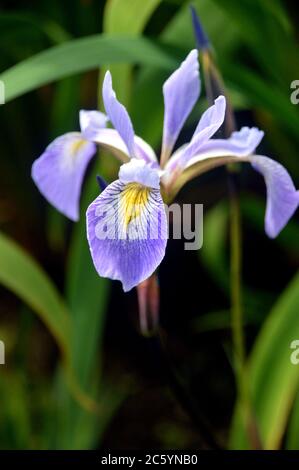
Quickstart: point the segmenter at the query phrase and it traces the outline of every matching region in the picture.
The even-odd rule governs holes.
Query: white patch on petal
[[[139,160],[134,158],[129,162],[124,164],[120,167],[119,174],[119,178],[122,183],[125,184],[136,182],[144,186],[156,189],[159,189],[160,183],[159,169],[153,167],[149,164],[148,164],[143,160]]]
[[[94,111],[80,110],[79,117],[81,131],[86,138],[91,140],[94,133],[95,135],[97,130],[106,127],[108,121],[108,117],[103,113],[99,111]]]

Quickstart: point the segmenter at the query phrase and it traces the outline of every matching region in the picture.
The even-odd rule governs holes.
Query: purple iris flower
[[[226,139],[211,139],[223,123],[225,117],[226,101],[224,96],[219,96],[211,107],[204,112],[190,141],[172,153],[181,129],[199,97],[200,89],[198,54],[196,50],[192,50],[182,64],[164,83],[163,90],[165,110],[161,156],[159,160],[151,147],[134,133],[133,125],[125,108],[117,99],[113,89],[110,72],[106,73],[103,85],[103,100],[108,119],[103,113],[80,111],[81,133],[70,133],[56,139],[33,165],[32,175],[39,189],[55,207],[73,220],[77,220],[80,190],[85,170],[95,150],[95,143],[102,145],[122,161],[118,179],[112,183],[92,202],[87,211],[87,236],[94,265],[99,275],[121,281],[126,292],[148,278],[160,264],[164,256],[168,237],[167,220],[164,201],[170,202],[182,186],[192,178],[217,166],[233,162],[248,162],[264,177],[267,189],[267,202],[265,222],[266,233],[272,238],[278,235],[298,207],[299,197],[291,178],[283,166],[270,158],[256,154],[256,149],[263,137],[263,132],[255,128],[244,127]],[[107,118],[115,129],[106,128]]]

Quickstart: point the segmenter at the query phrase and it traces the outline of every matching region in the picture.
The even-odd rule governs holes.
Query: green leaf
[[[238,29],[235,25],[231,24],[227,28],[228,20],[227,13],[213,0],[195,0],[191,3],[195,8],[214,48],[218,55],[229,54],[235,49],[239,39]],[[189,4],[182,7],[162,32],[162,39],[172,44],[176,44],[178,47],[190,49],[196,47],[194,32],[192,26]],[[221,36],[218,31],[222,32]]]
[[[96,408],[96,405],[90,397],[86,395],[80,386],[74,372],[72,365],[72,350],[73,326],[70,313],[61,296],[52,282],[40,266],[20,247],[13,241],[0,232],[0,256],[1,260],[0,271],[0,283],[10,290],[31,308],[39,316],[55,339],[62,353],[63,365],[66,382],[73,397],[79,402],[81,406],[90,410]]]
[[[289,93],[289,84],[283,89],[266,80],[255,72],[244,66],[231,63],[224,63],[221,61],[223,73],[225,77],[235,89],[239,90],[247,99],[251,106],[258,107],[265,110],[288,130],[292,134],[295,139],[298,139],[299,113],[297,107],[291,103]]]
[[[0,79],[5,83],[5,94],[6,102],[36,88],[60,79],[64,77],[97,68],[102,64],[113,63],[134,63],[145,64],[160,68],[171,69],[177,65],[176,61],[164,50],[152,41],[143,37],[133,38],[125,36],[115,36],[111,37],[104,35],[95,35],[88,37],[70,41],[42,52],[18,64],[1,74]]]
[[[63,300],[55,286],[35,260],[13,241],[0,232],[0,283],[21,299],[36,312],[52,334],[59,346],[63,354],[65,359],[69,360],[70,352],[70,342],[71,324],[69,312]]]
[[[297,46],[286,14],[279,0],[271,0],[271,2],[262,0],[243,0],[242,4],[234,1],[236,0],[214,0],[227,16],[227,24],[237,28],[239,34],[241,39],[240,44],[246,44],[253,58],[264,70],[263,77],[266,74],[282,87],[289,84],[298,70],[298,65],[296,60],[297,52]],[[259,25],[263,25],[262,29]]]
[[[32,39],[36,39],[34,35],[39,34],[49,38],[53,44],[58,44],[70,39],[70,35],[56,22],[55,22],[50,19],[46,19],[40,15],[31,12],[18,10],[18,12],[2,12],[0,15],[1,39],[5,38],[6,35],[11,40],[19,41],[24,40]]]
[[[103,20],[103,28],[104,32],[110,35],[119,34],[126,34],[133,37],[140,35],[145,27],[148,20],[155,9],[162,0],[143,0],[141,3],[140,0],[111,0],[106,3]],[[131,87],[131,67],[127,64],[121,64],[113,65],[109,64],[109,68],[112,75],[114,88],[121,102],[128,106],[130,101]]]
[[[130,35],[137,35],[141,33],[150,17],[155,9],[161,2],[161,0],[143,0],[141,3],[140,0],[110,0],[106,5],[104,16],[104,30],[108,33],[130,33]]]
[[[261,436],[263,445],[267,449],[278,449],[281,445],[291,407],[294,401],[298,385],[299,373],[298,366],[292,364],[290,358],[292,351],[290,347],[292,341],[299,338],[298,310],[299,306],[299,275],[298,272],[278,300],[264,324],[257,338],[252,352],[249,359],[248,370],[251,400],[254,413]],[[237,405],[234,418],[231,437],[231,448],[240,449],[248,448],[248,443],[243,427],[239,409]]]

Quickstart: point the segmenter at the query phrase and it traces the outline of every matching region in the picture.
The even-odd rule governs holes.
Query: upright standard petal
[[[255,169],[262,174],[265,180],[267,191],[267,200],[265,222],[265,230],[268,236],[272,238],[275,238],[285,226],[296,210],[299,203],[299,193],[296,189],[290,176],[286,169],[279,163],[267,157],[255,155],[248,158],[254,169]]]
[[[96,151],[96,145],[82,138],[81,134],[77,132],[71,132],[57,138],[48,146],[43,154],[33,163],[32,170],[32,177],[39,190],[48,201],[58,210],[72,220],[77,221],[79,218],[79,202],[82,183],[87,166],[90,160]]]
[[[79,116],[81,133],[86,140],[93,140],[94,136],[98,130],[106,127],[108,121],[108,117],[103,113],[99,111],[94,111],[80,110]]]
[[[110,120],[117,131],[126,145],[128,152],[131,157],[135,156],[134,137],[134,132],[133,128],[132,123],[125,107],[117,100],[116,95],[112,87],[112,80],[111,75],[109,71],[107,71],[104,79],[103,86],[103,99],[106,112]]]
[[[179,134],[187,118],[194,106],[199,96],[200,90],[200,84],[198,58],[198,54],[197,50],[192,50],[181,65],[168,79],[164,84],[163,88],[164,100],[164,121],[161,160],[161,164],[163,167],[170,155]]]
[[[153,181],[153,174],[149,174],[149,180],[140,166],[140,162],[136,164],[130,161],[133,176],[131,182],[127,182],[129,178],[130,168],[125,168],[120,174],[120,179],[109,185],[87,209],[87,236],[92,257],[96,270],[100,276],[122,281],[124,291],[128,291],[146,279],[153,273],[164,257],[168,233],[166,215],[164,205],[158,188],[146,186],[138,181],[150,183]]]
[[[203,147],[221,126],[224,122],[226,106],[226,101],[225,97],[221,95],[215,101],[215,103],[204,112],[196,128],[190,143],[183,148],[182,151],[178,151],[169,161],[167,166],[167,170],[172,171],[177,168],[184,169],[192,158],[200,152],[201,153]]]
[[[224,122],[226,107],[226,100],[225,96],[221,95],[216,98],[216,99],[213,105],[208,108],[202,115],[196,128],[193,136],[192,141],[204,131],[206,131],[205,136],[208,135],[207,139],[213,136],[223,123]]]

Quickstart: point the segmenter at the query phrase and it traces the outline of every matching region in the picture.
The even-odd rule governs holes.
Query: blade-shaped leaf
[[[57,448],[65,448],[72,449],[91,448],[103,430],[114,408],[118,403],[122,394],[115,396],[111,392],[110,401],[104,396],[101,372],[101,356],[100,351],[102,340],[109,286],[108,280],[99,277],[94,269],[88,247],[86,235],[86,222],[82,213],[80,221],[74,228],[72,236],[67,273],[67,299],[73,314],[73,338],[71,346],[71,356],[72,366],[81,388],[96,397],[100,406],[100,415],[89,412],[83,409],[78,403],[74,401],[60,375],[57,385],[61,399],[56,412],[56,417],[59,431],[55,431],[50,439],[50,446]],[[98,187],[96,180],[97,168],[95,167],[90,175],[84,192],[82,205],[85,209],[98,194]]]
[[[103,20],[103,28],[105,33],[113,35],[116,34],[127,34],[130,36],[135,37],[141,34],[148,20],[155,9],[162,0],[143,0],[141,3],[140,0],[112,0],[106,3]],[[108,66],[113,77],[113,82],[114,88],[121,102],[126,105],[129,105],[130,100],[131,82],[131,67],[127,64],[116,64],[118,65]]]
[[[68,309],[63,299],[52,282],[47,275],[34,259],[12,240],[2,233],[0,233],[0,283],[11,291],[31,308],[39,316],[55,339],[61,351],[66,382],[72,394],[83,408],[97,410],[97,406],[90,397],[86,395],[80,386],[74,372],[72,365],[72,351],[71,351],[73,331],[71,317]]]
[[[34,56],[18,64],[1,74],[0,79],[4,82],[5,88],[5,96],[6,102],[36,88],[60,79],[64,77],[89,70],[98,68],[100,65],[110,63],[139,63],[167,69],[173,68],[178,64],[162,47],[143,37],[133,38],[125,36],[115,36],[111,37],[104,35],[96,35],[70,41],[49,49]]]
[[[69,359],[70,351],[71,321],[69,312],[62,298],[54,285],[47,275],[34,259],[12,240],[2,233],[0,233],[0,283],[20,298],[36,312],[52,334],[66,358]]]
[[[133,35],[139,34],[141,33],[149,18],[155,9],[161,2],[161,0],[145,0],[141,2],[138,0],[111,0],[106,3],[104,18],[104,31],[111,33],[129,33]]]
[[[248,370],[252,405],[264,448],[269,449],[276,449],[280,447],[285,430],[290,410],[294,400],[299,378],[299,367],[291,363],[291,344],[293,340],[299,339],[299,324],[298,317],[299,295],[299,274],[296,275],[279,299],[266,320],[258,336],[249,360]],[[244,431],[238,406],[234,418],[231,439],[231,448],[240,449],[248,448],[248,443]]]

